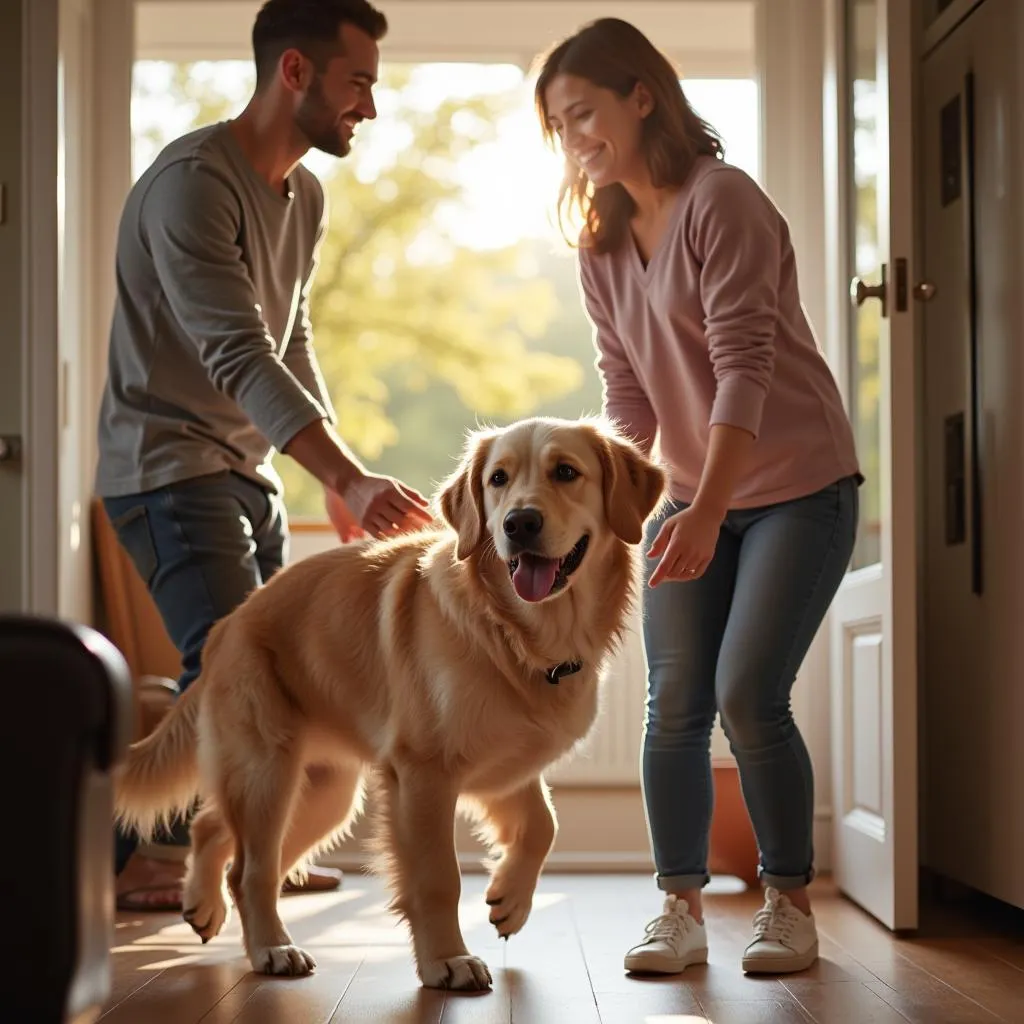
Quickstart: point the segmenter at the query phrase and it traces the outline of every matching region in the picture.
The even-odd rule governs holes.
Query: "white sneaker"
[[[813,913],[807,916],[793,906],[789,898],[771,886],[765,890],[765,904],[754,916],[754,939],[744,952],[742,966],[746,973],[791,973],[801,971],[812,965],[818,959],[818,941]]]
[[[682,971],[689,965],[707,963],[708,949],[705,926],[697,922],[689,912],[688,903],[674,895],[667,895],[662,914],[647,924],[644,941],[628,951],[624,959],[624,966],[627,971],[666,974],[674,974]]]

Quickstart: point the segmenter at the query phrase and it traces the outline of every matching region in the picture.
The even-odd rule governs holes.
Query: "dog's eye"
[[[508,483],[508,476],[505,470],[499,469],[494,471],[490,478],[490,485],[496,487],[502,487]]]
[[[572,466],[566,463],[560,463],[555,470],[555,478],[560,482],[568,483],[576,479],[579,475],[578,471]]]

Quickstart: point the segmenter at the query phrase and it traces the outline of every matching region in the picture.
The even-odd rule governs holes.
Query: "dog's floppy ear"
[[[663,496],[666,480],[664,471],[644,455],[634,444],[611,432],[599,432],[598,449],[602,464],[605,513],[610,526],[619,538],[629,544],[639,544],[643,537],[643,528],[647,519],[658,506]]]
[[[444,518],[458,533],[456,556],[460,561],[469,557],[479,546],[483,539],[485,520],[482,473],[493,439],[489,436],[480,434],[469,438],[465,453],[458,469],[451,475],[441,491],[439,502],[440,510]]]

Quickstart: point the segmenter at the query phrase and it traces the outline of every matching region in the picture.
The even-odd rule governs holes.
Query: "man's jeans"
[[[287,543],[287,521],[282,500],[253,481],[226,470],[136,495],[104,499],[105,508],[119,539],[153,597],[169,635],[182,657],[182,672],[177,684],[181,693],[199,676],[201,650],[212,625],[239,605],[251,591],[269,579],[285,563]],[[116,845],[116,872],[120,872],[138,844],[137,837],[118,831]],[[189,846],[188,823],[178,820],[170,834],[159,836],[160,843]]]

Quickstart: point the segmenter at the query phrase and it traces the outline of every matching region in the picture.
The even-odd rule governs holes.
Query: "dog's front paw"
[[[485,899],[490,908],[489,922],[495,926],[499,936],[506,939],[511,935],[518,933],[527,921],[532,907],[532,901],[536,885],[536,876],[531,872],[506,870],[504,865],[499,865],[486,892]]]
[[[221,888],[212,893],[205,893],[193,890],[191,885],[186,885],[183,895],[184,910],[183,917],[205,944],[221,932],[230,915],[230,908],[225,891]]]
[[[467,954],[440,960],[428,961],[417,966],[421,981],[424,987],[468,991],[482,991],[491,987],[492,978],[486,963],[478,957]]]
[[[253,950],[250,956],[251,965],[256,972],[270,975],[285,976],[306,976],[316,969],[316,960],[308,953],[295,945],[279,945]]]

